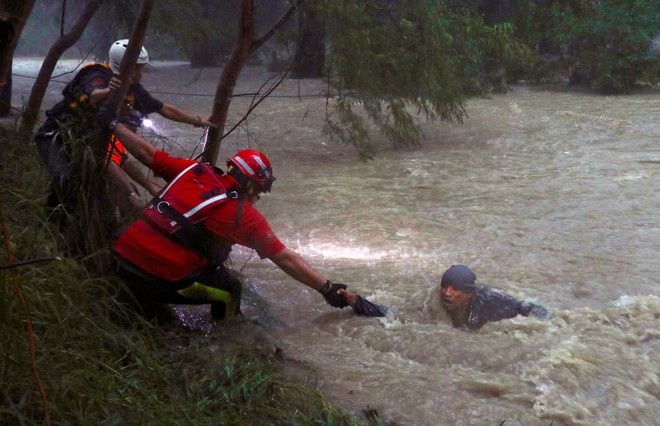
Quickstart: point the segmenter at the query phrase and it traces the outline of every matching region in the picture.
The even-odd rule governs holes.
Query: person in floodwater
[[[533,316],[541,318],[549,318],[549,311],[542,306],[528,301],[521,301],[502,291],[488,286],[475,284],[476,276],[466,265],[452,265],[442,276],[440,289],[441,303],[444,308],[451,318],[452,324],[455,328],[472,331],[480,328],[488,322],[497,321],[518,316]]]
[[[332,282],[314,269],[298,254],[284,245],[275,235],[266,219],[254,206],[261,193],[269,192],[275,179],[269,159],[261,152],[249,149],[238,152],[227,160],[227,172],[194,160],[172,157],[167,153],[156,148],[122,124],[118,124],[114,131],[131,154],[167,182],[167,186],[149,204],[141,217],[120,235],[113,247],[119,259],[118,274],[132,291],[147,316],[157,315],[158,304],[211,304],[211,316],[217,319],[233,316],[239,312],[238,302],[230,307],[221,290],[230,293],[234,302],[240,301],[241,282],[223,266],[234,243],[256,250],[261,259],[267,258],[293,278],[319,292],[330,306],[341,309],[349,305],[340,290],[348,288],[345,284]]]

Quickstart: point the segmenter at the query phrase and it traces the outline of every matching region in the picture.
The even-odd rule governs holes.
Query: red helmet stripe
[[[252,168],[241,158],[239,156],[235,156],[232,160],[237,162],[241,167],[246,172],[250,175],[254,176],[256,174]]]
[[[259,164],[263,173],[268,177],[270,177],[270,173],[268,172],[268,168],[266,165],[259,156],[255,155],[252,158]]]

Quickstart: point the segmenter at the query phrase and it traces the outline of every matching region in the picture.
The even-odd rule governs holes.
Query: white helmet
[[[109,50],[109,59],[111,70],[118,75],[121,62],[129,42],[129,39],[122,39],[114,42],[111,46]],[[143,47],[142,47],[136,64],[146,64],[149,60],[147,50]]]

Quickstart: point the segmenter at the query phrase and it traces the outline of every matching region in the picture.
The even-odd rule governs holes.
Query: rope
[[[148,91],[153,94],[177,96],[207,97],[215,97],[215,94],[207,94],[178,92],[154,91],[150,90]],[[270,94],[269,97],[274,98],[325,98],[327,94],[312,94],[304,95],[300,94],[296,95],[276,95]],[[256,97],[260,93],[240,93],[231,95],[231,97]],[[12,73],[13,76],[36,80],[36,77],[16,73]],[[65,81],[57,80],[54,78],[49,81],[61,84],[66,84],[69,82]],[[60,75],[71,73],[75,70],[68,72]]]
[[[32,325],[29,308],[22,294],[15,271],[12,269],[11,274],[15,291],[19,299],[25,310],[26,318],[26,325],[29,337],[29,342],[32,368],[35,380],[37,384],[43,402],[44,418],[44,424],[50,426],[50,417],[48,405],[48,401],[46,393],[38,371],[36,367],[36,350]],[[11,250],[9,237],[2,214],[2,206],[0,203],[0,220],[2,227],[3,234],[5,242],[5,247],[9,264],[13,263],[13,256]]]

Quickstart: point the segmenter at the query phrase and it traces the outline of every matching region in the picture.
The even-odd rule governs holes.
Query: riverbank
[[[280,238],[331,279],[345,283],[376,302],[394,308],[389,318],[367,319],[326,306],[318,294],[303,287],[270,263],[236,246],[231,258],[245,276],[246,290],[260,298],[259,308],[246,304],[247,316],[261,327],[241,329],[241,340],[260,342],[266,329],[267,341],[285,356],[287,374],[319,373],[313,379],[336,403],[356,413],[369,406],[392,424],[432,425],[461,423],[522,425],[649,424],[660,415],[657,380],[660,354],[656,329],[660,312],[657,204],[659,115],[658,90],[645,90],[624,96],[604,96],[561,85],[512,85],[509,92],[466,101],[469,117],[461,127],[438,122],[423,124],[424,140],[417,150],[397,150],[385,145],[374,162],[362,163],[353,149],[328,140],[321,130],[327,108],[320,81],[285,81],[272,98],[260,104],[245,124],[223,143],[219,162],[238,149],[255,146],[269,154],[277,178],[272,193],[264,195],[258,205]],[[554,312],[550,321],[520,318],[489,324],[474,334],[454,330],[433,296],[441,271],[455,263],[468,264],[482,281],[522,298],[535,300]],[[195,70],[175,64],[167,68],[156,67],[145,76],[145,87],[199,115],[208,113],[219,70]],[[201,137],[201,130],[169,123],[155,115],[151,141],[188,157]],[[262,68],[247,68],[235,93],[253,94],[268,75]],[[231,123],[241,116],[252,99],[247,95],[232,102]],[[195,331],[215,345],[216,334],[203,321]]]
[[[297,367],[302,373],[295,379],[284,369],[297,363],[270,344],[257,324],[244,319],[215,325],[209,333],[194,330],[176,322],[165,326],[156,326],[117,303],[121,284],[114,276],[94,276],[84,270],[79,259],[69,258],[58,249],[59,231],[45,220],[43,206],[48,180],[30,143],[21,141],[16,134],[0,125],[1,194],[0,202],[4,249],[0,258],[0,321],[3,325],[0,340],[0,386],[3,390],[0,406],[0,424],[190,424],[203,425],[238,424],[359,424],[358,418],[332,405],[313,384],[315,372],[302,364]],[[35,263],[9,268],[11,264],[37,259]]]

